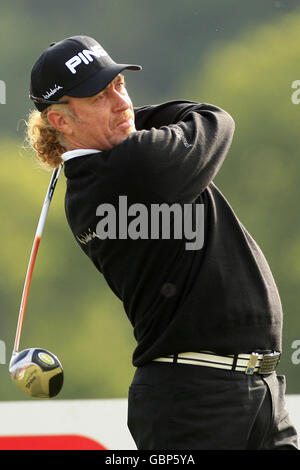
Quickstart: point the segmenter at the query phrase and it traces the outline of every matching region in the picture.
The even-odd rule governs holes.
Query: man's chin
[[[118,134],[111,142],[111,148],[113,148],[120,144],[129,137],[129,135],[136,131],[135,127],[133,125],[133,127],[124,131],[123,132]]]
[[[121,129],[119,129],[121,137],[123,134],[124,138],[126,138],[132,133],[136,131],[136,129],[134,123],[132,125],[128,126],[125,127]]]

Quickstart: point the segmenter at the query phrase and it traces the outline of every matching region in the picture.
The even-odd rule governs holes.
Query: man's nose
[[[131,107],[131,103],[130,99],[127,94],[125,96],[123,93],[119,93],[118,90],[113,90],[113,111],[117,112],[120,111],[124,111]]]

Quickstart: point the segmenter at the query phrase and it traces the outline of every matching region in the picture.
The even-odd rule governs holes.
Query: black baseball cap
[[[90,37],[81,35],[70,37],[56,43],[52,43],[42,54],[37,60],[32,69],[31,74],[30,97],[39,111],[42,111],[50,105],[58,102],[65,103],[66,101],[58,101],[62,96],[67,95],[73,97],[87,97],[95,95],[102,90],[121,72],[126,69],[133,70],[142,70],[140,65],[118,64],[112,60],[108,54],[96,40]]]

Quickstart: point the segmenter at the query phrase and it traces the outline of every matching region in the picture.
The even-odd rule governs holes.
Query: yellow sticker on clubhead
[[[53,365],[55,362],[53,358],[48,354],[44,352],[40,352],[39,354],[38,352],[38,356],[41,361],[48,365]]]

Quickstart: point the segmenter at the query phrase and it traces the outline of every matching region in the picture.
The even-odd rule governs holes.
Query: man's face
[[[102,150],[108,150],[121,143],[129,134],[135,130],[133,105],[127,93],[125,81],[123,75],[119,74],[106,88],[96,95],[86,98],[80,98],[66,97],[72,110],[76,113],[77,119],[69,118],[69,125],[71,128],[71,134],[64,135],[69,150],[77,148],[92,148]]]

